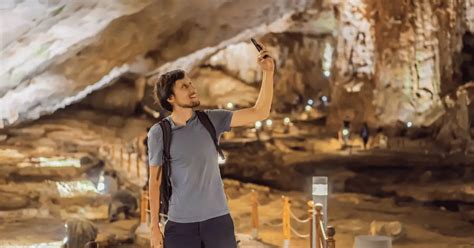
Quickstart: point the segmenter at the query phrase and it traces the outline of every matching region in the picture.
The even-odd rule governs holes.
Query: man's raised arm
[[[265,49],[262,44],[263,50],[259,54],[257,58],[257,62],[263,71],[263,76],[262,83],[259,95],[255,105],[251,108],[247,108],[235,111],[233,115],[230,127],[235,127],[242,126],[255,123],[257,121],[261,121],[268,118],[270,114],[271,107],[273,96],[274,60]]]

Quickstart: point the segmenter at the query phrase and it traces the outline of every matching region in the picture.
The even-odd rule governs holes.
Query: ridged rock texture
[[[199,0],[183,1],[122,0],[118,1],[74,1],[58,0],[52,1],[30,0],[17,3],[16,1],[2,1],[1,20],[10,28],[2,29],[2,37],[9,37],[2,42],[0,77],[0,127],[38,118],[42,115],[51,113],[80,100],[90,93],[111,84],[124,73],[144,74],[153,68],[201,49],[215,46],[222,41],[229,39],[248,29],[271,23],[294,11],[302,11],[311,5],[311,0],[243,1],[238,2],[222,0],[204,1]]]
[[[2,30],[0,81],[0,128],[38,118],[77,102],[93,108],[131,115],[139,104],[159,111],[151,96],[153,82],[161,72],[178,68],[186,69],[198,81],[203,105],[217,107],[232,102],[240,106],[250,106],[257,96],[261,73],[255,63],[256,51],[248,41],[252,36],[264,42],[277,60],[274,111],[289,112],[303,108],[307,100],[327,96],[331,101],[328,123],[331,128],[342,124],[342,119],[349,119],[356,123],[368,122],[372,126],[396,126],[410,122],[416,126],[431,126],[446,113],[445,96],[456,92],[457,88],[473,80],[474,18],[474,0],[414,0],[394,1],[382,0],[291,0],[238,1],[217,0],[211,1],[132,0],[106,1],[27,0],[23,1],[1,1],[0,20],[6,24]]]
[[[430,126],[446,112],[442,97],[455,92],[457,87],[465,83],[460,72],[461,62],[462,38],[466,31],[472,32],[473,0],[451,0],[447,1],[429,0],[400,1],[348,0],[336,2],[338,24],[337,47],[337,56],[334,68],[335,75],[332,93],[333,109],[330,121],[337,124],[346,118],[359,123],[366,121],[377,126],[393,126],[410,122],[416,126]]]

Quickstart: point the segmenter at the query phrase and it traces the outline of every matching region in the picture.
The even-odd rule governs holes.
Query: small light
[[[330,71],[324,71],[323,73],[325,77],[329,77],[330,75]]]
[[[343,135],[345,136],[349,135],[349,130],[347,129],[343,129],[342,132]]]
[[[284,121],[284,125],[288,125],[292,122],[291,121],[289,117],[285,117],[283,123]]]
[[[271,127],[273,123],[274,122],[270,119],[266,120],[266,125],[267,127]]]
[[[103,173],[102,173],[99,178],[99,181],[97,185],[97,190],[100,192],[104,192],[105,188],[105,179],[103,175]]]
[[[98,191],[103,192],[105,188],[105,186],[103,182],[99,182],[97,188]]]
[[[261,121],[257,121],[255,124],[255,128],[258,129],[260,129],[262,126],[262,122]]]
[[[312,106],[314,104],[314,100],[310,99],[309,99],[307,103],[308,105]]]
[[[313,108],[309,105],[307,105],[306,107],[305,105],[305,110],[306,112],[310,112],[312,109]]]
[[[409,128],[413,126],[413,123],[411,122],[407,122],[407,125],[406,123],[407,128]]]
[[[234,108],[234,104],[232,102],[228,102],[230,103],[227,103],[227,108],[229,109],[233,109]]]
[[[328,100],[327,96],[322,96],[321,98],[323,102],[327,102]]]

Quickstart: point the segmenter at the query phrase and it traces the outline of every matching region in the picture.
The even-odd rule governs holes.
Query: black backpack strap
[[[160,124],[162,130],[163,142],[163,165],[168,164],[170,163],[171,159],[170,151],[171,141],[172,130],[171,129],[171,125],[169,121],[165,119],[164,119],[158,123]],[[167,175],[171,175],[171,171],[169,170],[167,174]]]
[[[219,145],[215,128],[212,122],[209,117],[205,112],[201,111],[195,111],[199,120],[204,126],[211,136],[211,137],[218,152],[222,159],[225,159],[224,153],[223,152]]]
[[[170,150],[172,134],[171,124],[166,118],[159,122],[161,127],[163,136],[163,154],[162,175],[162,179],[160,187],[160,212],[166,214],[167,214],[170,200],[172,192],[171,182],[170,177],[171,179],[171,159]],[[157,174],[156,180],[159,179]]]

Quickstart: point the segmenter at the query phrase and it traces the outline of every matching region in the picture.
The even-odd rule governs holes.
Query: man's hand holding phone
[[[259,52],[259,54],[257,58],[257,62],[264,72],[269,72],[273,73],[274,71],[274,60],[266,49],[264,45],[258,42],[254,39],[252,38],[251,40],[254,45]]]

